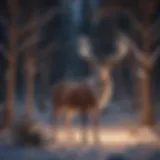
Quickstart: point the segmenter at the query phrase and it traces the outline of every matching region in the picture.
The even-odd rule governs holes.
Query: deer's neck
[[[93,76],[89,77],[88,82],[88,83],[90,87],[97,99],[98,103],[98,107],[101,109],[105,107],[106,105],[110,100],[112,96],[112,88],[113,86],[111,76],[109,75],[107,79],[102,81],[96,76]]]
[[[101,108],[104,108],[109,102],[110,101],[112,96],[113,86],[111,77],[109,77],[106,81],[101,84],[103,85],[100,85],[99,92],[99,104],[98,102],[99,106],[97,107]]]

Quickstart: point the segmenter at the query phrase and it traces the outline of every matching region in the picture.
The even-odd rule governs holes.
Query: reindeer
[[[80,113],[82,120],[82,127],[83,137],[82,135],[83,142],[86,142],[86,132],[87,116],[89,113],[92,115],[93,121],[94,135],[94,139],[97,143],[99,140],[98,135],[98,131],[99,111],[104,108],[105,104],[108,104],[112,96],[113,89],[113,85],[111,75],[111,71],[112,67],[123,59],[127,52],[127,42],[126,38],[122,36],[118,36],[116,43],[116,54],[109,57],[103,62],[98,60],[87,48],[89,47],[86,37],[81,37],[80,42],[80,53],[84,60],[90,65],[92,69],[92,73],[86,78],[77,82],[68,80],[65,80],[58,83],[53,90],[52,99],[54,105],[53,108],[53,122],[55,135],[57,128],[57,120],[60,114],[64,112],[64,120],[65,126],[70,132],[70,128],[69,124],[72,117],[74,115],[77,113]]]

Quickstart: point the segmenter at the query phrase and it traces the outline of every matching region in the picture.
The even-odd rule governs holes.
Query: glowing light
[[[128,130],[126,129],[112,129],[102,128],[99,130],[99,134],[100,144],[105,145],[117,145],[121,144],[122,145],[131,144],[135,144],[140,142],[147,143],[153,143],[157,141],[157,137],[152,133],[147,131],[148,130],[141,130],[138,134],[134,135]],[[57,138],[58,142],[62,143],[66,143],[73,144],[82,143],[82,135],[83,133],[81,128],[75,127],[70,130],[67,130],[63,128],[59,128],[57,134]],[[87,131],[87,144],[94,144],[94,140],[93,131],[90,126]]]

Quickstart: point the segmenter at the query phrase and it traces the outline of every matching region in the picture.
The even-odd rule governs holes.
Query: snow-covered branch
[[[152,68],[159,55],[160,47],[156,48],[154,52],[153,51],[152,55],[150,55],[144,54],[146,53],[142,50],[138,48],[138,47],[133,40],[129,39],[130,43],[128,44],[130,44],[130,48],[131,48],[136,59],[137,60],[141,63],[142,63],[149,67],[150,68]]]

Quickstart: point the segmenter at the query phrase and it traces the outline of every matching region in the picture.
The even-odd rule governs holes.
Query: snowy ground
[[[0,159],[3,160],[9,160],[13,159],[18,160],[65,160],[109,160],[110,155],[118,155],[126,158],[129,160],[159,160],[160,154],[160,150],[158,145],[152,145],[140,144],[142,145],[126,146],[124,148],[123,144],[122,146],[113,147],[107,146],[100,147],[94,146],[73,146],[68,147],[64,146],[54,147],[52,150],[52,152],[33,148],[20,148],[12,146],[4,145],[0,145]],[[150,158],[152,157],[156,157],[154,159]]]
[[[61,127],[59,133],[59,138],[61,141],[57,144],[50,143],[44,147],[40,150],[32,148],[18,148],[11,145],[10,131],[6,131],[0,134],[0,160],[8,160],[12,159],[21,160],[41,160],[45,159],[52,160],[56,159],[71,160],[107,160],[111,154],[121,154],[130,160],[153,160],[149,158],[156,154],[156,157],[160,157],[160,147],[157,135],[151,132],[146,129],[141,128],[138,134],[134,135],[130,134],[130,128],[139,122],[138,118],[131,108],[130,100],[124,100],[118,103],[113,103],[109,105],[107,109],[102,113],[101,120],[101,128],[100,133],[101,145],[96,145],[92,144],[92,140],[89,139],[89,143],[86,145],[80,144],[80,130],[77,126],[73,128],[73,134],[72,139],[65,137],[64,128]],[[36,106],[33,112],[34,118],[42,122],[43,122],[42,127],[44,134],[48,137],[52,137],[52,129],[50,125],[48,125],[51,117],[51,112],[50,108],[44,113],[39,113]],[[15,118],[19,117],[24,111],[23,102],[18,102],[16,107]],[[88,137],[92,137],[91,130],[90,128]],[[159,159],[153,159],[155,160],[160,160]]]

